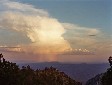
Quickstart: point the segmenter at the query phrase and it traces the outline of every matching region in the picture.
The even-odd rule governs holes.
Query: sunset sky
[[[0,53],[3,53],[4,57],[8,60],[15,62],[51,62],[55,61],[59,62],[80,63],[102,63],[107,62],[108,57],[112,55],[112,16],[112,1],[110,0],[0,0]]]

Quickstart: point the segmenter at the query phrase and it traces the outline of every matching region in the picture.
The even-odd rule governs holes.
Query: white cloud
[[[24,41],[22,45],[20,45],[20,46],[22,50],[23,51],[27,53],[39,54],[55,53],[62,52],[66,50],[71,49],[70,44],[65,40],[64,39],[62,35],[65,33],[65,30],[61,23],[56,19],[54,18],[49,17],[47,12],[43,10],[34,8],[33,6],[19,3],[20,2],[12,2],[10,1],[6,3],[2,2],[7,9],[8,10],[5,10],[1,11],[0,20],[0,29],[7,29],[16,31],[22,33],[28,37],[31,41],[31,43],[26,46],[24,43]],[[14,12],[13,10],[14,8]],[[19,35],[18,37],[20,37]]]
[[[46,11],[42,9],[38,9],[31,5],[27,4],[23,4],[18,2],[14,2],[7,0],[1,0],[0,3],[0,31],[3,30],[4,30],[3,32],[8,34],[0,35],[0,40],[1,38],[0,45],[3,47],[0,47],[0,51],[15,52],[25,53],[32,54],[36,55],[37,58],[33,58],[36,59],[40,59],[40,61],[45,60],[56,60],[56,58],[54,54],[73,54],[75,55],[80,54],[78,55],[92,54],[94,50],[96,50],[98,47],[99,52],[105,52],[105,49],[109,51],[110,48],[106,48],[106,44],[105,43],[101,44],[97,43],[100,42],[100,37],[102,34],[101,30],[98,30],[98,28],[94,28],[82,27],[78,25],[67,23],[62,23],[60,22],[55,18],[50,17],[49,13]],[[7,43],[11,43],[11,39],[7,39],[14,36],[17,36],[13,38],[18,38],[18,41],[14,41],[16,44],[14,48],[10,47],[11,46]],[[52,53],[53,55],[54,56],[41,57],[37,57],[40,54],[46,56],[43,54],[49,54]],[[12,31],[7,33],[5,30],[10,30]],[[3,46],[1,42],[8,42],[4,44],[3,43]],[[5,37],[6,41],[2,38]],[[6,37],[10,35],[12,36],[8,37]],[[107,45],[111,45],[110,43]],[[16,35],[14,34],[19,33]],[[25,42],[28,41],[28,43]],[[102,47],[101,49],[99,48]]]
[[[63,23],[64,28],[68,30],[75,30],[73,31],[79,34],[91,35],[95,35],[100,34],[100,30],[97,29],[99,28],[94,28],[82,27],[78,25],[67,23]],[[74,34],[75,34],[75,33],[74,32]]]
[[[107,36],[99,29],[101,28],[93,28],[83,27],[76,25],[68,23],[63,23],[64,28],[66,28],[68,35],[66,36],[65,34],[66,39],[70,42],[71,45],[73,50],[75,49],[86,49],[90,51],[90,52],[91,53],[87,52],[89,53],[86,53],[82,51],[80,53],[78,52],[75,53],[74,50],[73,52],[71,51],[70,53],[69,51],[69,54],[72,52],[73,55],[74,54],[78,54],[76,53],[80,54],[93,54],[98,55],[96,54],[106,56],[108,53],[108,55],[110,54],[111,56],[112,47],[110,46],[112,42],[110,39],[109,41],[109,37],[105,37]]]
[[[77,48],[81,49],[80,48],[87,49],[90,50],[88,49],[92,49],[91,46],[97,43],[98,39],[97,37],[101,35],[103,33],[99,30],[97,29],[99,28],[93,28],[83,27],[76,25],[68,23],[63,23],[64,28],[68,29],[67,30],[68,36],[65,35],[66,38],[70,43],[71,41],[72,47]],[[91,34],[92,36],[93,37],[90,36]]]
[[[20,2],[15,2],[8,0],[1,0],[0,3],[1,6],[0,7],[2,10],[3,11],[8,11],[17,12],[21,12],[27,15],[33,15],[38,16],[36,15],[43,16],[49,16],[49,13],[46,11],[42,9],[37,9],[33,6],[28,4],[18,3]]]

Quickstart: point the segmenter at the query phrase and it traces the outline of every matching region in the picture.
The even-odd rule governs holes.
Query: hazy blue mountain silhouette
[[[72,78],[78,81],[84,82],[83,83],[83,84],[88,80],[97,75],[98,74],[106,72],[106,71],[109,66],[107,63],[99,64],[84,64],[86,63],[78,64],[72,64],[66,63],[52,62],[44,62],[42,63],[33,63],[19,64],[20,67],[24,65],[25,66],[30,65],[31,67],[31,68],[35,69],[39,68],[40,69],[44,69],[46,67],[51,67],[52,66],[58,69],[59,69],[59,70],[64,72]]]

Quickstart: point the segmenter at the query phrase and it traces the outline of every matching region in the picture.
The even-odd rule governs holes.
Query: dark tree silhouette
[[[108,68],[106,74],[105,72],[102,78],[102,85],[112,85],[112,57],[110,56],[108,60],[110,65],[110,68]]]
[[[39,70],[37,69],[36,71],[32,69],[31,69],[29,65],[27,67],[23,66],[21,69],[15,64],[17,63],[14,63],[7,61],[4,59],[2,54],[0,54],[0,85],[83,85],[79,82],[76,82],[76,81],[72,79],[67,75],[63,72],[61,72],[55,68],[53,67],[47,68],[47,67],[43,70]]]
[[[110,65],[112,69],[112,57],[110,56],[108,60],[110,64]]]
[[[0,55],[0,61],[1,63],[1,59],[3,58],[2,52]]]

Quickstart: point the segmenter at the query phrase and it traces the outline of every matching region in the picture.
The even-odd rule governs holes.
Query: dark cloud
[[[90,35],[88,36],[97,36],[92,34]]]

